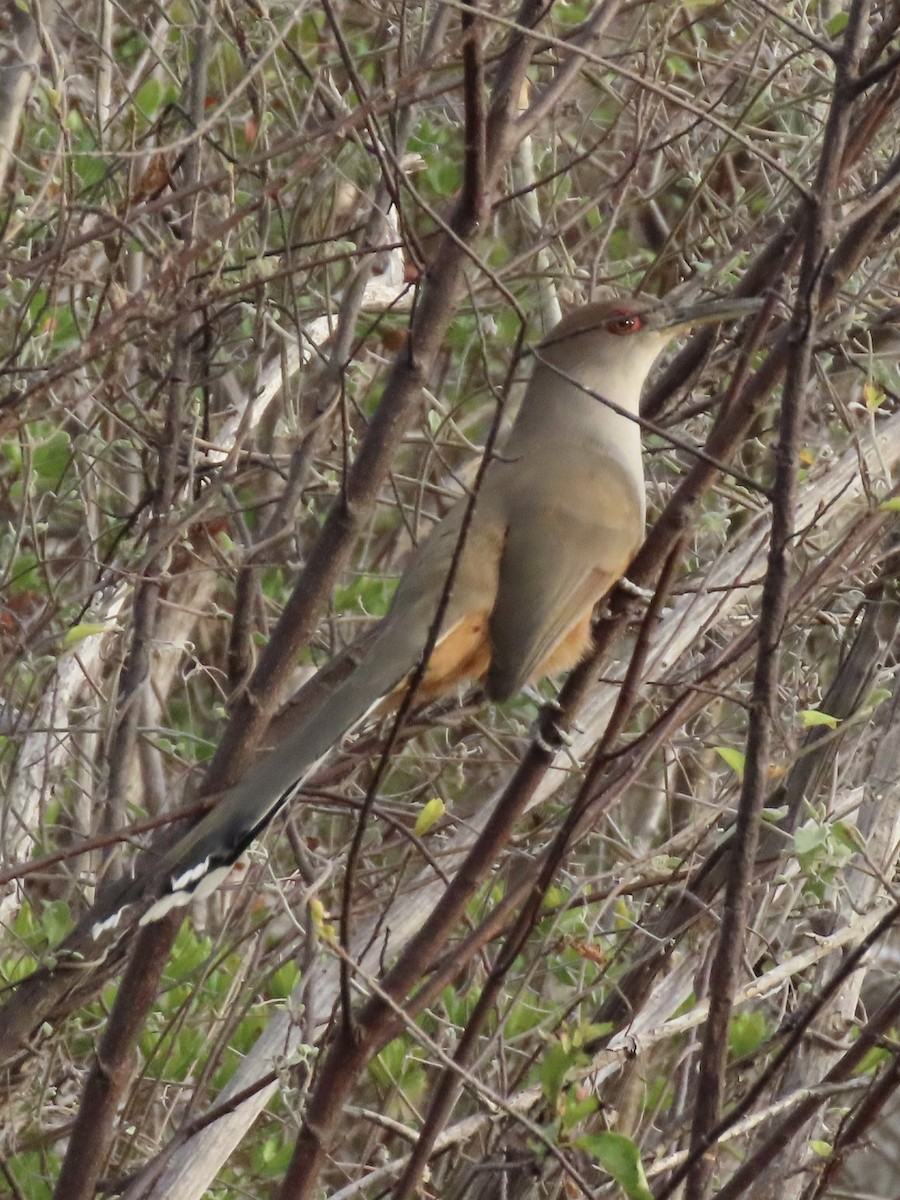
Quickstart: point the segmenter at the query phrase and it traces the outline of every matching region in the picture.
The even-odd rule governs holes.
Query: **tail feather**
[[[361,662],[275,748],[250,767],[238,783],[224,792],[218,804],[170,849],[153,875],[162,882],[163,894],[142,917],[141,924],[157,920],[169,909],[212,892],[246,847],[259,835],[304,779],[340,739],[363,720],[375,705],[410,673],[423,652],[427,632],[418,631],[413,623],[392,621],[386,617]]]

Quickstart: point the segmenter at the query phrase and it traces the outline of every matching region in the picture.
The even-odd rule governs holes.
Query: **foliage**
[[[447,1085],[452,1100],[439,1123],[450,1152],[430,1154],[427,1195],[649,1195],[676,1166],[698,1114],[700,1044],[728,867],[720,857],[743,797],[760,781],[764,860],[744,896],[748,918],[723,1051],[725,1137],[705,1157],[722,1185],[761,1147],[778,1147],[753,1196],[829,1187],[871,1129],[896,1064],[895,1018],[869,1022],[885,995],[881,935],[840,989],[826,984],[890,904],[897,801],[895,475],[900,456],[897,296],[897,6],[646,0],[630,5],[551,2],[522,40],[513,28],[533,7],[443,5],[170,2],[132,6],[77,0],[31,19],[25,5],[10,5],[4,61],[27,69],[0,73],[0,786],[5,864],[0,979],[12,986],[57,963],[98,893],[196,792],[217,746],[240,758],[258,697],[283,702],[385,611],[409,548],[475,476],[472,464],[501,404],[516,405],[528,356],[557,311],[605,289],[663,295],[687,279],[695,292],[728,295],[740,284],[773,300],[757,333],[732,327],[688,364],[673,352],[645,399],[649,526],[677,530],[644,582],[654,587],[672,549],[668,590],[644,629],[645,601],[613,599],[597,630],[616,629],[615,647],[593,670],[567,746],[494,861],[481,863],[459,924],[408,988],[383,1042],[340,1017],[349,1000],[355,1021],[424,917],[444,904],[461,855],[525,753],[550,680],[507,705],[445,704],[412,716],[393,747],[353,873],[346,858],[387,729],[376,725],[334,751],[241,869],[180,928],[153,1001],[110,1071],[105,1110],[85,1087],[113,1015],[129,1011],[115,953],[102,965],[78,958],[78,979],[20,1039],[6,1086],[2,1178],[24,1198],[47,1197],[88,1144],[77,1196],[120,1190],[144,1166],[173,1171],[172,1196],[275,1196],[322,1078],[321,1046],[344,1046],[347,1095],[327,1131],[327,1157],[309,1186],[321,1194],[386,1194]],[[802,490],[787,562],[774,701],[757,704],[771,516],[799,329],[794,310],[817,331],[800,432],[786,460]],[[404,363],[421,374],[368,496],[347,492]],[[809,229],[829,213],[820,314],[805,313],[801,266]],[[251,1096],[227,1162],[206,1121],[232,1087]],[[315,591],[313,632],[295,643],[278,620],[300,577]],[[834,92],[834,70],[861,17],[861,86]],[[704,448],[719,469],[689,497],[678,492]],[[823,178],[841,105],[850,125],[835,177]],[[507,110],[504,89],[520,46],[528,65]],[[271,643],[281,652],[276,682],[253,673]],[[858,1167],[866,1195],[895,1194],[870,1168]],[[344,513],[343,541],[329,542],[329,512]],[[765,761],[753,750],[758,722],[769,722]],[[733,443],[709,441],[744,413]],[[339,962],[354,961],[342,995]]]

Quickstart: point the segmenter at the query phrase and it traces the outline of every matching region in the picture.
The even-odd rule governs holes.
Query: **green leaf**
[[[714,748],[716,752],[728,766],[732,769],[739,779],[743,779],[745,763],[746,759],[743,753],[731,747],[718,746]]]
[[[547,1100],[555,1104],[571,1062],[570,1055],[559,1042],[553,1042],[548,1046],[540,1064],[540,1080],[542,1089]]]
[[[641,1161],[638,1147],[629,1137],[610,1131],[605,1131],[599,1134],[588,1134],[576,1140],[576,1144],[594,1157],[623,1190],[629,1200],[653,1200]]]
[[[9,580],[8,586],[10,593],[19,595],[31,592],[39,587],[41,579],[40,574],[37,569],[39,560],[36,554],[30,550],[24,550],[16,557]]]
[[[548,1015],[546,1010],[536,1006],[531,997],[527,1000],[517,1003],[511,1007],[503,1025],[504,1034],[507,1039],[512,1040],[530,1031],[540,1024]],[[448,1016],[451,1015],[448,1008]]]
[[[283,999],[287,999],[291,994],[299,981],[300,975],[299,967],[293,962],[288,962],[279,967],[271,976],[267,985],[267,995]]]
[[[109,631],[116,627],[110,624],[85,622],[76,625],[67,630],[63,638],[63,647],[67,648],[91,636]]]
[[[44,484],[50,483],[55,486],[68,468],[71,456],[71,443],[69,435],[64,431],[57,431],[33,450],[33,464],[36,472]]]
[[[685,59],[677,55],[671,55],[666,57],[666,67],[673,76],[690,77],[692,74],[691,68]]]
[[[73,923],[71,914],[68,904],[62,900],[53,900],[45,903],[40,915],[40,924],[51,949],[59,945],[72,929]]]
[[[729,1045],[732,1055],[737,1059],[751,1053],[761,1044],[765,1041],[769,1034],[768,1025],[764,1013],[757,1011],[748,1011],[735,1014],[729,1028]]]
[[[581,1027],[582,1038],[583,1044],[597,1039],[606,1037],[614,1031],[615,1023],[611,1021],[606,1022],[586,1022]]]
[[[429,171],[429,175],[438,194],[445,197],[449,197],[455,194],[461,185],[461,175],[458,165],[451,161],[441,161]]]
[[[867,410],[871,412],[876,411],[882,406],[886,398],[884,390],[869,380],[863,387],[863,397]]]
[[[281,1134],[273,1134],[261,1143],[253,1146],[251,1150],[251,1162],[254,1170],[260,1175],[267,1178],[280,1178],[286,1170],[291,1160],[293,1153],[293,1147],[289,1138],[282,1139]]]
[[[435,797],[426,802],[420,811],[415,821],[414,830],[415,836],[423,837],[445,813],[445,805],[440,798]]]
[[[900,511],[900,497],[893,497],[881,502],[878,507],[880,511]]]
[[[844,847],[851,853],[856,853],[865,850],[865,841],[856,826],[848,822],[837,820],[832,823],[831,829],[836,845]]]
[[[854,1076],[860,1076],[874,1073],[877,1068],[891,1059],[892,1053],[885,1048],[873,1046],[866,1052],[854,1071]]]
[[[51,333],[53,345],[57,347],[63,347],[76,343],[80,334],[73,310],[71,305],[60,305],[48,313],[47,330]],[[68,435],[63,432],[62,436],[68,440]]]
[[[149,121],[155,117],[161,105],[163,97],[163,87],[160,81],[151,77],[142,84],[135,96],[135,104],[143,117]]]
[[[55,1176],[55,1168],[59,1162],[58,1157],[47,1153],[47,1148],[42,1146],[39,1150],[28,1150],[8,1158],[5,1163],[8,1181],[15,1184],[18,1190],[16,1194],[31,1200],[51,1200],[53,1190],[51,1185],[47,1180],[49,1171]]]
[[[541,907],[548,909],[552,909],[561,908],[569,896],[564,890],[557,885],[553,884],[548,887],[543,896],[541,902]]]
[[[810,1149],[817,1155],[824,1158],[830,1157],[833,1151],[831,1143],[823,1140],[813,1139],[809,1141]]]
[[[561,1107],[561,1126],[564,1131],[570,1130],[599,1109],[599,1100],[597,1096],[591,1093],[584,1095],[579,1095],[575,1086],[568,1088],[565,1096],[564,1103]]]
[[[808,822],[796,830],[794,834],[794,847],[796,855],[801,858],[815,853],[820,850],[826,845],[828,835],[827,830],[822,824],[815,822]]]
[[[835,730],[841,720],[817,709],[802,710],[798,713],[801,723],[804,727],[811,727],[826,726]]]
[[[363,575],[348,587],[336,589],[334,600],[335,608],[340,612],[350,611],[355,612],[362,611],[369,615],[382,616],[387,608],[396,585],[396,580],[373,576]]]
[[[841,33],[847,25],[849,20],[849,15],[846,11],[837,13],[827,22],[825,28],[830,37],[835,37]]]
[[[337,936],[335,929],[327,920],[327,913],[324,905],[318,897],[312,897],[308,904],[308,910],[315,934],[326,942],[336,942]]]

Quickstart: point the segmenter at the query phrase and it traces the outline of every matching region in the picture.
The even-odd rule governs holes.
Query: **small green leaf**
[[[163,87],[160,81],[151,77],[142,84],[135,97],[135,105],[141,113],[147,120],[151,120],[156,116],[163,99]]]
[[[47,940],[48,945],[52,949],[60,944],[72,929],[73,922],[68,904],[62,900],[46,901],[40,915],[40,923]]]
[[[855,826],[845,821],[835,820],[832,825],[832,831],[836,844],[843,847],[852,853],[856,853],[865,850],[865,840]]]
[[[267,984],[267,994],[282,999],[288,999],[298,982],[300,975],[299,969],[295,963],[289,962],[279,967],[270,977]]]
[[[11,594],[24,594],[32,591],[39,586],[41,578],[37,569],[39,560],[34,552],[29,550],[23,550],[16,558],[8,585]]]
[[[882,406],[886,398],[884,390],[869,380],[863,387],[863,397],[867,410],[871,412],[876,411]]]
[[[854,1076],[860,1076],[874,1073],[878,1067],[891,1059],[893,1052],[881,1047],[873,1046],[866,1052],[854,1071]]]
[[[578,1091],[574,1086],[569,1088],[566,1094],[564,1103],[561,1107],[561,1126],[564,1131],[569,1131],[599,1109],[599,1100],[597,1096],[591,1093],[579,1096]]]
[[[828,835],[826,829],[822,824],[815,822],[809,822],[796,830],[794,834],[794,847],[796,855],[802,858],[822,850],[826,844]]]
[[[581,1026],[582,1040],[585,1043],[606,1037],[614,1031],[615,1023],[611,1021],[606,1022],[588,1022]]]
[[[817,1155],[824,1158],[830,1157],[833,1151],[832,1145],[827,1141],[816,1139],[812,1139],[809,1143],[811,1150]]]
[[[92,623],[84,622],[76,625],[67,630],[63,638],[63,646],[67,648],[91,636],[103,633],[115,628],[113,625],[101,623]]]
[[[879,503],[878,507],[880,511],[900,511],[900,497],[893,497]]]
[[[423,837],[445,813],[445,806],[441,798],[432,798],[423,806],[418,815],[414,827],[415,836]]]
[[[751,1053],[768,1038],[768,1025],[764,1013],[757,1011],[747,1011],[735,1014],[729,1028],[729,1047],[734,1058],[740,1058]]]
[[[834,15],[826,24],[825,28],[830,37],[835,37],[841,33],[847,25],[849,20],[849,14],[846,12],[839,12]]]
[[[811,727],[826,726],[835,730],[841,720],[817,709],[802,710],[798,713],[801,723],[804,727]]]
[[[577,1140],[576,1144],[594,1157],[624,1191],[629,1200],[653,1200],[641,1161],[638,1147],[629,1137],[610,1131],[605,1131],[599,1134],[587,1134]]]
[[[716,752],[728,766],[732,769],[739,779],[743,779],[746,758],[743,753],[731,747],[718,746],[714,748]]]
[[[542,1090],[547,1100],[555,1105],[571,1060],[569,1054],[560,1042],[553,1042],[547,1048],[541,1061],[539,1074]]]
[[[71,456],[71,443],[69,435],[64,431],[57,431],[33,450],[33,465],[44,484],[51,483],[55,486],[68,468]]]
[[[308,904],[309,915],[316,935],[326,942],[337,943],[337,934],[333,926],[328,922],[325,906],[317,897],[312,897]]]
[[[523,1002],[512,1006],[503,1024],[504,1034],[507,1039],[514,1039],[532,1030],[544,1020],[547,1014],[543,1009],[536,1007],[533,1003]],[[448,1010],[448,1016],[453,1020],[453,1015],[450,1009],[454,1006],[445,999],[445,1006]]]

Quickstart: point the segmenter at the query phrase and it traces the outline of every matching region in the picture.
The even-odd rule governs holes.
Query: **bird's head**
[[[543,351],[588,335],[598,345],[608,345],[614,354],[633,352],[643,343],[661,348],[678,333],[702,324],[718,323],[744,317],[757,311],[761,304],[761,299],[714,299],[690,305],[678,304],[666,299],[629,298],[596,301],[572,310],[561,319],[539,345]]]
[[[679,304],[668,299],[629,298],[597,301],[570,311],[540,343],[536,353],[539,362],[575,377],[589,387],[591,382],[619,393],[623,403],[634,404],[654,361],[674,336],[692,327],[744,317],[758,310],[762,302],[757,299],[717,299],[690,305]]]

